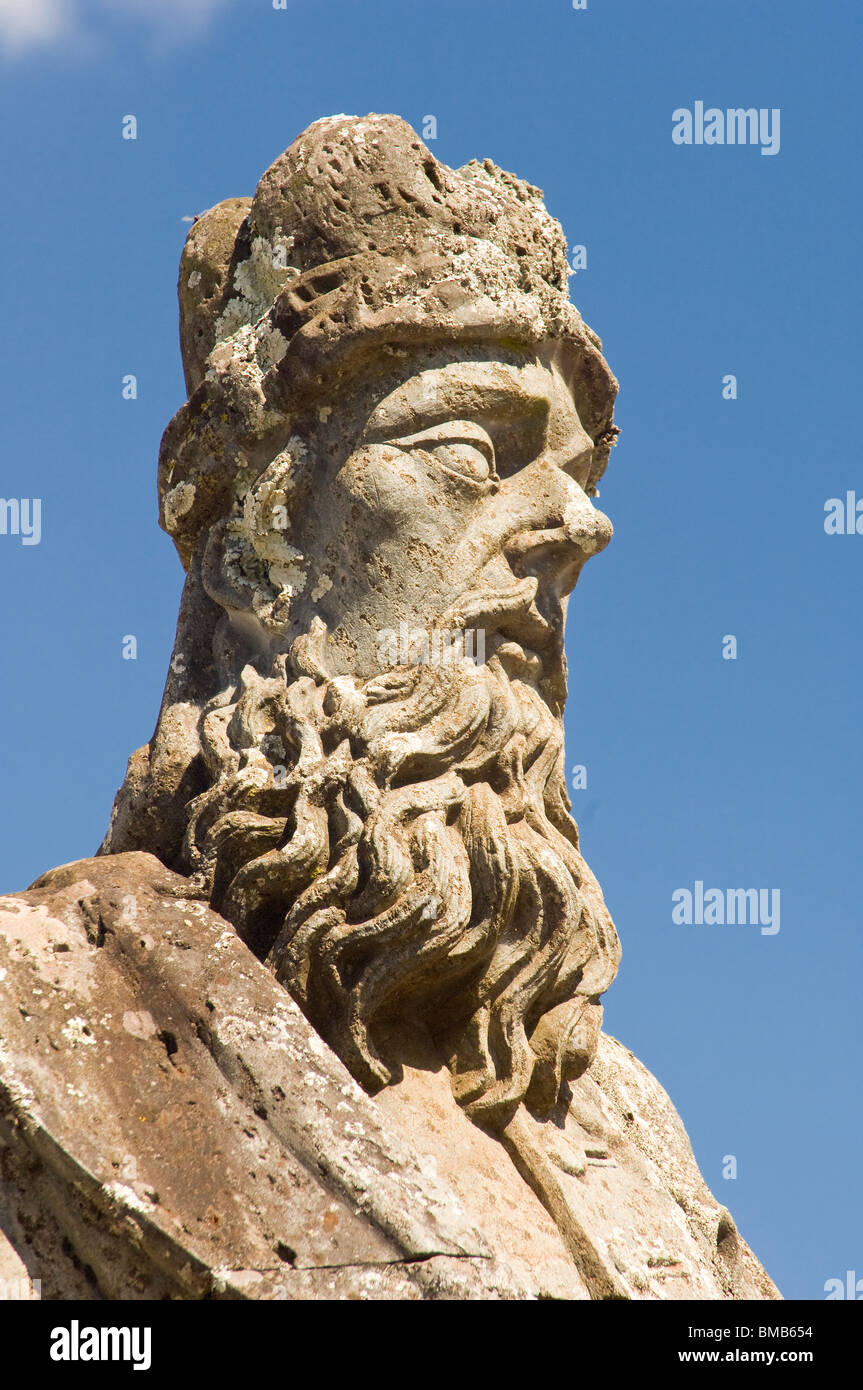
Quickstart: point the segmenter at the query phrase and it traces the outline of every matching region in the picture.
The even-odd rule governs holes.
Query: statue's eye
[[[448,470],[475,481],[484,481],[492,475],[494,461],[489,459],[488,455],[475,445],[465,441],[455,440],[447,444],[442,443],[426,450]]]
[[[393,442],[403,449],[420,451],[430,456],[449,473],[476,483],[499,482],[495,466],[494,444],[486,431],[472,422],[446,422],[446,423]]]

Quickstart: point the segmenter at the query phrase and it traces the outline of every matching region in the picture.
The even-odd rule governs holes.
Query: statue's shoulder
[[[188,895],[189,883],[144,852],[90,858],[50,870],[27,891],[0,898],[0,1274],[42,1280],[42,1298],[490,1298],[531,1296],[508,1266],[492,1258],[487,1240],[446,1182],[439,1179],[398,1123],[363,1092],[284,990],[220,915]]]

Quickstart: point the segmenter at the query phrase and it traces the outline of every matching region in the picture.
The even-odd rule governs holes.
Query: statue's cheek
[[[450,501],[432,462],[417,451],[408,452],[389,445],[370,445],[357,450],[347,461],[340,472],[337,482],[352,523],[370,527],[375,534],[411,526],[416,521],[418,510],[422,514],[431,508],[442,508],[445,516]]]

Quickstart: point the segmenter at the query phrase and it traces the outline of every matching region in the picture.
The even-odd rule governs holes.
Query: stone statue
[[[7,1251],[61,1295],[295,1298],[776,1297],[776,1290],[704,1185],[669,1099],[626,1050],[601,1034],[601,997],[618,970],[619,941],[570,816],[563,768],[564,614],[584,561],[608,544],[612,526],[592,501],[613,445],[616,384],[595,337],[569,301],[565,238],[535,189],[486,160],[454,171],[439,163],[407,124],[394,116],[335,117],[313,123],[265,173],[253,198],[223,202],[192,225],[180,267],[180,331],[188,398],[164,434],[159,465],[160,522],[174,540],[187,575],[170,672],[153,740],[132,756],[99,857],[47,873],[28,893],[1,900],[0,934],[20,987],[0,1070]],[[57,1107],[57,1090],[80,1092],[90,1125]]]

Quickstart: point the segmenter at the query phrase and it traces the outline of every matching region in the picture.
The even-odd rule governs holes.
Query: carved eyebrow
[[[506,383],[479,380],[468,388],[464,380],[440,378],[434,382],[421,378],[416,378],[378,404],[361,432],[364,443],[383,442],[398,436],[413,434],[449,421],[482,420],[491,428],[506,428],[524,421],[544,429],[551,409],[551,402],[546,392],[529,389],[523,382],[510,381]]]

